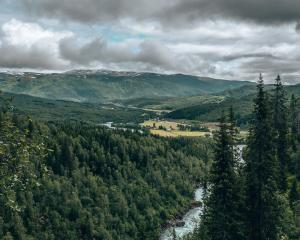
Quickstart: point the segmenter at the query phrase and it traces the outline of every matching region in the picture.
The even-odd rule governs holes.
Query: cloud
[[[21,68],[44,69],[61,69],[66,66],[64,61],[58,58],[57,45],[60,39],[69,35],[69,32],[58,32],[46,30],[42,28],[37,24],[31,23],[24,23],[13,18],[12,20],[4,24],[1,29],[0,46],[0,67],[5,68]]]
[[[114,68],[137,71],[171,72],[194,73],[213,73],[215,68],[212,64],[204,60],[198,55],[176,53],[170,50],[167,46],[156,40],[146,40],[134,44],[135,50],[130,50],[130,43],[125,44],[110,44],[99,37],[86,42],[81,42],[73,36],[74,37],[62,39],[59,45],[60,54],[63,59],[69,62],[70,66],[77,67],[91,67]]]
[[[136,60],[139,61],[163,67],[167,69],[174,68],[176,64],[175,63],[175,55],[165,46],[157,41],[149,40],[144,42],[140,45],[141,50],[137,56],[136,55]]]
[[[278,25],[266,24],[266,21],[256,20],[265,23],[260,25],[253,21],[238,21],[242,14],[231,15],[231,20],[222,13],[217,20],[210,20],[216,17],[216,14],[206,18],[204,14],[189,21],[189,14],[184,14],[198,9],[192,9],[190,0],[175,0],[169,3],[169,8],[165,6],[160,10],[156,7],[137,11],[139,5],[135,6],[135,10],[126,11],[106,8],[106,17],[100,14],[102,10],[92,18],[88,18],[79,24],[70,22],[66,25],[44,18],[33,18],[36,23],[17,20],[10,20],[4,23],[0,29],[0,68],[29,68],[37,70],[51,69],[56,70],[64,70],[80,68],[89,68],[138,71],[149,71],[163,73],[182,73],[219,78],[256,80],[258,72],[282,73],[293,81],[297,81],[297,76],[300,76],[297,66],[300,61],[300,34],[295,30],[296,22]],[[68,14],[64,15],[64,8],[69,6],[68,0],[61,2],[66,5],[56,13],[52,12],[54,18],[73,20]],[[201,24],[183,28],[179,24],[189,24],[202,18]],[[35,5],[46,4],[46,0],[32,1],[31,9],[38,9]],[[88,0],[82,0],[86,5],[88,2],[96,4],[92,7],[97,8],[98,3]],[[178,13],[177,18],[168,15],[172,8],[174,13]],[[107,21],[111,21],[109,25],[97,24]],[[128,6],[125,0],[118,7],[123,8],[122,4]],[[164,28],[159,24],[158,19],[163,25],[172,27]],[[168,19],[173,19],[168,23],[164,23]],[[107,4],[104,0],[98,1]],[[163,11],[166,16],[161,16]],[[183,3],[186,7],[182,8]],[[45,17],[46,13],[41,14]]]
[[[154,2],[146,0],[93,0],[41,0],[37,1],[33,0],[20,0],[23,7],[32,14],[53,18],[57,18],[65,20],[68,19],[85,23],[109,21],[118,20],[125,17],[131,17],[137,19],[146,17],[151,19],[151,14],[158,11],[162,7],[170,4],[154,0]]]
[[[245,53],[243,54],[234,54],[225,56],[221,59],[224,61],[232,61],[241,59],[245,59],[249,58],[256,59],[260,58],[267,59],[271,58],[274,59],[280,59],[272,54],[268,53]]]
[[[299,21],[296,25],[296,31],[299,32],[300,32],[300,23]]]
[[[98,63],[115,63],[133,61],[135,57],[133,52],[128,47],[118,44],[109,45],[106,41],[99,37],[91,40],[87,42],[81,42],[73,36],[74,37],[70,37],[62,39],[59,44],[59,48],[60,54],[62,58],[69,61],[71,65],[73,64],[77,65],[86,66],[90,66],[94,65]]]
[[[22,6],[31,14],[42,16],[49,18],[56,18],[64,20],[68,19],[74,21],[85,23],[98,23],[108,21],[117,21],[126,18],[158,22],[164,26],[186,27],[192,23],[198,23],[204,19],[235,19],[249,21],[266,24],[288,23],[300,20],[300,2],[295,0],[212,0],[178,0],[168,1],[154,0],[150,1],[144,0],[66,0],[41,0],[37,1],[29,0],[21,0]]]
[[[257,22],[258,23],[269,24],[286,23],[300,20],[300,2],[293,0],[237,0],[181,0],[174,6],[162,12],[160,16],[167,21],[170,19],[179,19],[176,23],[181,22],[185,23],[207,18],[212,19],[224,18],[227,19],[234,19]]]
[[[156,41],[151,41],[149,40],[140,42],[137,47],[137,51],[130,50],[130,45],[116,44],[109,44],[104,40],[100,38],[96,38],[84,43],[82,43],[74,37],[65,38],[61,40],[59,45],[60,53],[62,58],[71,62],[71,64],[76,64],[85,66],[100,63],[110,63],[133,62],[138,62],[155,66],[159,66],[163,69],[170,68],[174,67],[173,56],[172,52],[168,50],[165,46]]]

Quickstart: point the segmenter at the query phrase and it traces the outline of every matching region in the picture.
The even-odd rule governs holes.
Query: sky
[[[65,71],[73,69],[105,69],[121,71],[142,71],[164,73],[180,73],[217,78],[239,80],[256,80],[259,73],[263,73],[267,82],[273,82],[277,74],[281,74],[285,83],[300,83],[300,0],[295,0],[0,0],[0,69],[12,71]]]

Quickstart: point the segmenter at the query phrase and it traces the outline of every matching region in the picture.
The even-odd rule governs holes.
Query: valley
[[[0,240],[300,240],[300,1],[292,0],[150,0],[0,0]]]
[[[201,230],[198,226],[203,223],[199,214],[203,214],[203,200],[207,198],[202,191],[211,181],[211,169],[215,167],[217,151],[230,151],[228,156],[241,157],[241,153],[235,152],[235,145],[248,143],[251,134],[250,127],[253,127],[253,100],[256,96],[256,87],[252,84],[224,87],[214,92],[198,89],[201,93],[190,92],[180,93],[181,89],[177,84],[178,95],[164,95],[139,97],[135,95],[140,86],[127,99],[114,97],[104,101],[90,97],[83,99],[76,94],[75,98],[68,97],[74,89],[69,82],[57,83],[56,87],[64,91],[66,98],[59,95],[43,95],[44,75],[40,83],[24,82],[29,81],[27,72],[20,81],[7,77],[0,82],[2,111],[0,121],[3,130],[1,139],[18,148],[18,152],[31,152],[22,158],[30,157],[31,161],[21,163],[22,174],[9,171],[12,175],[17,174],[22,178],[33,176],[41,187],[37,189],[34,184],[26,185],[26,194],[33,197],[29,202],[23,201],[23,196],[13,196],[14,208],[21,206],[27,211],[18,215],[22,222],[20,228],[10,216],[2,213],[8,224],[5,224],[5,232],[18,232],[23,238],[42,235],[44,239],[54,236],[60,239],[92,238],[110,240],[120,239],[124,240],[141,239],[149,240],[166,239],[180,239],[197,240]],[[290,159],[287,183],[289,187],[297,180],[296,172],[297,146],[289,148]],[[285,86],[287,102],[285,104],[288,109],[293,103],[291,94],[299,95],[300,85]],[[141,75],[118,73],[101,73],[96,74],[114,75],[106,79],[107,83],[127,81],[113,78],[135,78]],[[41,231],[45,223],[37,221],[32,212],[42,218],[46,207],[48,229]],[[222,113],[229,119],[231,111],[235,113],[233,122],[222,123]],[[264,86],[268,95],[273,96],[274,92],[272,84]],[[237,172],[235,177],[245,181],[238,171],[245,171],[242,166],[236,165]],[[12,159],[18,159],[15,152],[11,152]],[[1,152],[10,150],[4,144]],[[59,75],[46,76],[50,78],[63,77]],[[165,75],[159,75],[160,81],[164,81]],[[23,145],[15,145],[20,139]],[[16,133],[12,138],[11,131]],[[293,124],[289,119],[289,127]],[[224,137],[223,141],[217,140]],[[18,190],[12,189],[13,193]]]

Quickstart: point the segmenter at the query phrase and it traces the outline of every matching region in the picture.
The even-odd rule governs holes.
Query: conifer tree
[[[281,208],[280,210],[277,179],[277,173],[278,165],[275,156],[276,151],[274,149],[274,136],[271,125],[271,113],[269,108],[268,97],[264,89],[263,78],[261,74],[257,86],[257,94],[254,105],[254,114],[255,118],[249,134],[246,158],[246,167],[245,171],[246,177],[246,204],[248,208],[247,211],[247,236],[249,240],[266,240],[270,239],[274,240],[279,239],[279,231]]]
[[[288,132],[287,123],[287,117],[286,115],[287,109],[285,106],[285,92],[279,74],[276,79],[275,88],[275,92],[273,98],[273,104],[274,108],[273,115],[273,121],[275,132],[276,149],[276,153],[279,163],[279,177],[278,179],[279,183],[279,187],[282,192],[285,192],[287,189],[287,179],[286,172],[288,155],[287,152],[287,136]]]
[[[299,128],[298,130],[297,108],[297,104],[296,99],[294,94],[292,94],[290,102],[290,113],[291,131],[291,138],[290,136],[292,148],[295,152],[297,149],[296,147],[297,141]]]
[[[289,194],[289,198],[291,207],[293,208],[294,204],[298,201],[300,200],[300,195],[297,188],[297,182],[295,178],[294,180],[291,187]]]
[[[216,136],[215,160],[212,165],[211,176],[211,190],[207,201],[206,210],[205,223],[207,227],[207,232],[210,239],[219,240],[243,239],[241,232],[241,222],[240,215],[237,213],[240,211],[238,201],[239,201],[237,191],[237,177],[234,168],[234,163],[232,143],[228,124],[226,124],[224,115],[223,113],[220,122],[220,128]]]

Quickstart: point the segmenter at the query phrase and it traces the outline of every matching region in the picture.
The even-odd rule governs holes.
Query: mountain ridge
[[[251,82],[243,81],[224,80],[181,74],[170,74],[170,75],[154,73],[126,72],[90,70],[73,70],[62,73],[35,73],[31,72],[17,73],[0,73],[0,89],[6,92],[18,94],[23,94],[55,100],[64,100],[78,102],[104,103],[119,100],[133,99],[142,97],[155,98],[180,97],[215,93],[252,84]]]

